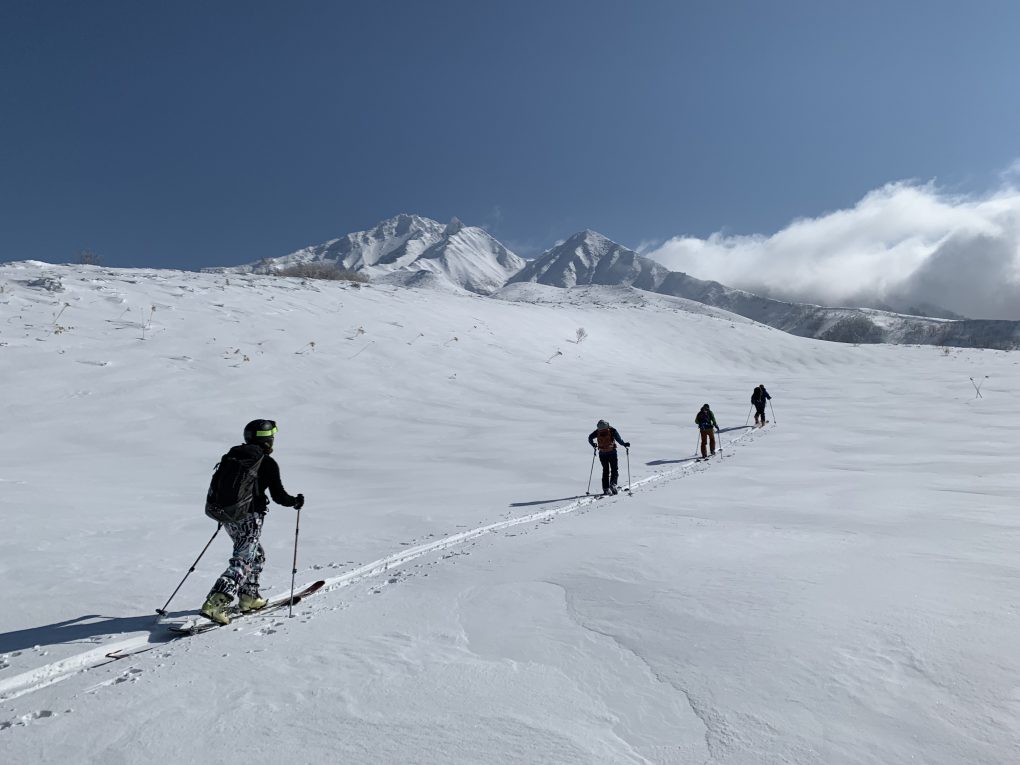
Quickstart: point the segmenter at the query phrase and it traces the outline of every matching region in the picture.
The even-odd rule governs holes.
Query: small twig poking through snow
[[[365,330],[363,326],[359,326],[356,330],[354,330],[353,334],[346,339],[352,340],[355,339],[364,334],[365,334]]]
[[[232,351],[228,348],[225,352],[224,360],[230,360],[232,358],[239,363],[229,365],[233,367],[238,367],[243,363],[251,360],[248,354],[242,352],[239,347],[232,350]],[[239,361],[236,357],[240,356]]]
[[[451,342],[458,342],[459,340],[457,336],[454,336],[454,337],[444,343],[443,344],[444,347],[448,346]]]
[[[585,329],[583,327],[576,329],[576,343],[579,344],[588,336],[588,334]]]
[[[561,351],[557,350],[556,353],[547,360],[546,363],[551,363],[552,360],[558,356],[563,355]]]
[[[371,345],[376,341],[372,340],[374,341],[369,341],[365,346],[356,353],[350,357],[348,359],[352,359],[359,355]]]
[[[151,328],[151,321],[153,316],[156,309],[156,307],[154,304],[150,306],[150,314],[141,328],[141,339],[145,341],[145,334],[147,330]]]
[[[315,352],[315,341],[311,341],[304,346],[302,346],[298,351],[294,352],[299,355],[302,355],[308,352]]]
[[[60,317],[69,306],[70,308],[70,303],[64,302],[59,312],[55,316],[53,320],[53,334],[56,335],[71,329],[71,327],[60,325],[58,321]]]
[[[418,333],[418,334],[412,341],[408,341],[407,345],[411,345],[419,339],[419,338],[424,337],[424,333]]]
[[[976,392],[975,398],[983,398],[981,391],[981,386],[983,385],[984,381],[988,379],[988,376],[986,375],[983,380],[979,383],[975,381],[973,377],[969,378],[975,388]]]

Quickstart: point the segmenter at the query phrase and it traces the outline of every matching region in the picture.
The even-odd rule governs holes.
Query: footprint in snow
[[[120,684],[126,682],[135,682],[142,673],[142,670],[137,668],[130,668],[114,681],[114,684]]]

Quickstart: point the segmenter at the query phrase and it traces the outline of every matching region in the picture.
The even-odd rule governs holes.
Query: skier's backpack
[[[221,459],[215,468],[207,495],[205,514],[221,523],[236,523],[251,513],[257,489],[257,475],[265,452],[261,446],[256,444],[246,444],[233,447]]]
[[[613,432],[611,428],[604,428],[597,431],[596,437],[599,451],[614,451],[615,449]]]

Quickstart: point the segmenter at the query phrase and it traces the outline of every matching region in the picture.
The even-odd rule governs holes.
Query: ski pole
[[[696,457],[699,453],[701,442],[701,436],[700,429],[696,440],[695,452],[694,453]]]
[[[769,405],[773,418],[773,424],[777,424],[777,421],[775,417],[774,410],[771,403],[771,400],[769,400]]]
[[[296,572],[299,526],[301,509],[299,507],[296,512],[295,540],[292,570],[292,583],[289,607],[288,618],[292,617]]]
[[[590,486],[593,475],[593,472],[595,457],[597,453],[597,449],[593,446],[593,456],[588,485],[586,491],[586,495],[590,494]]]
[[[749,419],[751,414],[751,412],[754,407],[753,403],[750,408],[747,416],[745,419],[745,427],[747,427],[749,423]]]
[[[190,574],[195,571],[198,563],[203,556],[222,527],[222,524],[218,524],[216,530],[186,574],[161,609],[156,609],[157,620],[167,614],[166,610],[170,602],[180,589]]]
[[[718,447],[721,457],[721,455],[723,444],[721,436],[721,429],[717,428],[718,443]]]
[[[628,484],[627,489],[628,493],[631,493],[631,476],[629,456],[629,447],[625,447],[627,459]]]

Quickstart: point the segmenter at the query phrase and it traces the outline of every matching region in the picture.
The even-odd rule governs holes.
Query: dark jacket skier
[[[706,459],[709,455],[706,449],[707,444],[710,448],[712,456],[716,453],[715,432],[719,432],[719,427],[716,421],[714,414],[711,410],[709,404],[705,403],[696,415],[695,422],[698,426],[700,431],[700,448],[702,457]]]
[[[278,463],[270,456],[278,428],[273,420],[253,420],[244,429],[244,443],[260,445],[265,453],[259,465],[255,487],[253,507],[250,513],[236,522],[223,524],[234,545],[228,567],[215,582],[200,611],[203,616],[220,624],[230,624],[228,608],[235,595],[239,596],[238,611],[246,612],[263,608],[268,601],[259,594],[259,578],[265,562],[265,552],[259,541],[264,517],[268,510],[269,501],[265,494],[266,490],[277,504],[298,509],[304,505],[304,495],[290,496],[282,485]]]
[[[619,472],[616,445],[618,443],[629,449],[630,443],[623,440],[617,430],[604,420],[599,420],[594,431],[588,435],[589,445],[596,449],[602,466],[602,486],[603,494],[618,494],[618,482]]]
[[[756,425],[764,426],[768,422],[765,416],[765,412],[766,402],[771,399],[764,385],[759,385],[754,390],[751,397],[751,402],[755,408],[755,421]]]

